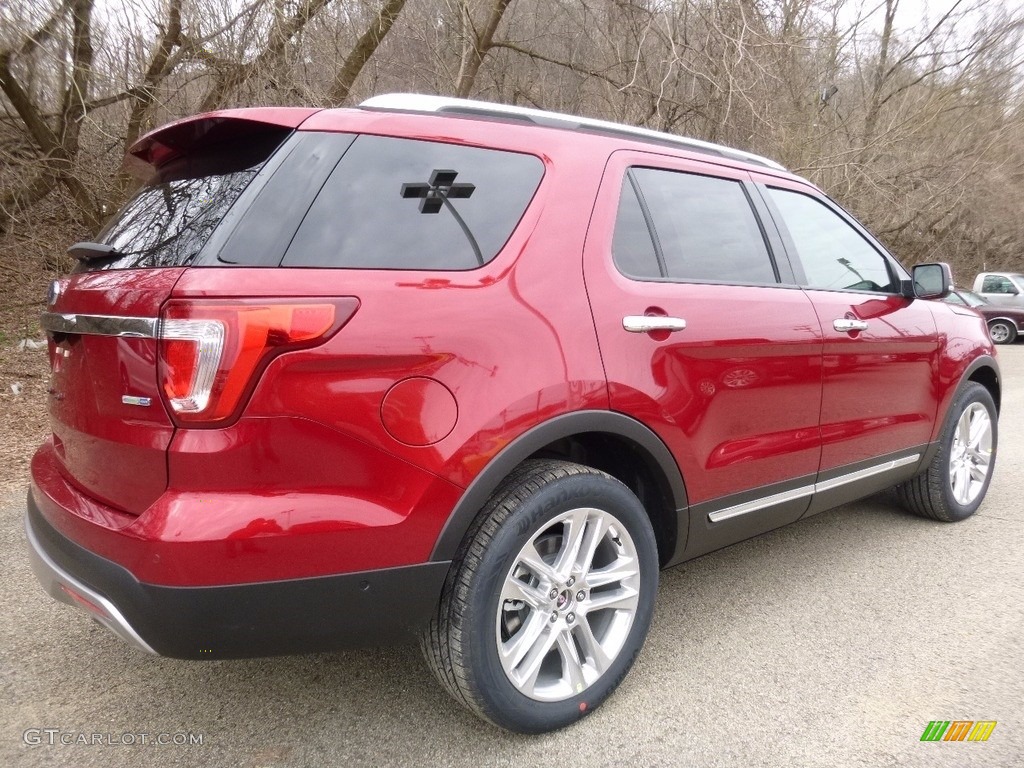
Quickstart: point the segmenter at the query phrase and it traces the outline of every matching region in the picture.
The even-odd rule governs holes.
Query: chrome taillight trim
[[[40,318],[42,329],[50,333],[94,335],[135,338],[158,338],[159,319],[155,318],[86,314],[43,312]]]
[[[43,312],[40,318],[41,327],[48,333],[108,336],[115,337],[190,341],[198,345],[198,359],[188,397],[168,399],[173,411],[195,413],[203,411],[208,405],[224,346],[225,329],[222,323],[214,320],[168,319],[90,314]]]
[[[187,341],[195,343],[198,347],[197,353],[198,357],[188,396],[167,399],[174,412],[185,413],[200,413],[208,406],[224,346],[225,329],[223,323],[215,320],[183,319],[164,319],[160,327],[160,339]]]

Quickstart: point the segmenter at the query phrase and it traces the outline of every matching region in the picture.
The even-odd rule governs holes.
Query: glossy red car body
[[[636,490],[651,515],[664,567],[905,480],[927,463],[955,389],[969,377],[986,385],[998,403],[998,371],[982,320],[970,311],[889,293],[803,289],[783,274],[779,286],[632,280],[616,269],[610,249],[624,174],[629,167],[650,166],[823,195],[806,182],[781,170],[632,138],[496,120],[387,111],[265,109],[198,116],[161,129],[140,141],[133,154],[158,166],[214,139],[244,141],[254,125],[426,140],[533,155],[543,163],[543,178],[515,230],[493,261],[471,270],[179,267],[81,272],[64,278],[48,311],[51,315],[157,319],[171,302],[346,300],[355,310],[325,341],[268,358],[230,418],[214,425],[188,425],[167,408],[158,374],[159,339],[50,330],[53,436],[33,458],[29,529],[46,562],[74,579],[57,585],[125,637],[159,653],[187,657],[251,655],[365,642],[417,629],[433,609],[455,551],[484,500],[511,469],[530,456],[564,456],[607,470]],[[686,318],[684,334],[624,332],[626,315]],[[866,331],[836,332],[833,318],[865,321]],[[753,500],[778,498],[756,515],[733,513]],[[774,253],[785,250],[779,233],[764,227]],[[149,401],[148,408],[122,402],[124,395]]]

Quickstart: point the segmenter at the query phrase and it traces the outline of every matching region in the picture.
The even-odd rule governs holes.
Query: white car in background
[[[1000,304],[1015,304],[1024,306],[1024,274],[1005,272],[984,272],[978,274],[974,281],[973,291],[993,303]]]

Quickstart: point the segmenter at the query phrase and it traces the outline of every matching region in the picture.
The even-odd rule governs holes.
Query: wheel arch
[[[436,542],[430,560],[453,560],[471,524],[499,484],[522,462],[532,458],[562,458],[606,472],[622,482],[636,494],[647,511],[658,543],[659,559],[664,566],[685,543],[686,526],[679,523],[680,515],[687,507],[686,491],[682,476],[670,450],[656,434],[637,420],[618,412],[590,410],[560,415],[531,428],[503,448],[472,481],[449,516]]]
[[[1005,322],[1020,330],[1022,326],[1021,322],[1012,317],[993,315],[985,318],[987,324],[991,324],[995,322]]]
[[[988,390],[992,397],[998,414],[1001,407],[1001,386],[999,368],[994,358],[987,355],[975,359],[961,377],[955,391],[959,391],[967,381],[972,381],[980,384]]]

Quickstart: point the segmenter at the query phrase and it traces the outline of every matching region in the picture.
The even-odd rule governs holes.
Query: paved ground
[[[182,662],[139,655],[72,609],[46,599],[32,578],[25,559],[21,493],[0,503],[0,672],[4,692],[0,714],[0,766],[241,766],[609,766],[1015,766],[1024,761],[1024,344],[1000,352],[1006,381],[1000,452],[994,484],[980,513],[957,526],[932,523],[895,511],[883,497],[844,507],[663,573],[655,626],[635,669],[612,699],[592,717],[558,734],[534,738],[511,736],[476,720],[445,698],[412,648],[238,662]],[[47,733],[28,733],[38,746],[25,745],[25,729],[48,729],[69,733],[134,734],[201,734],[201,746],[48,745]],[[988,743],[920,743],[929,720],[998,720]]]

